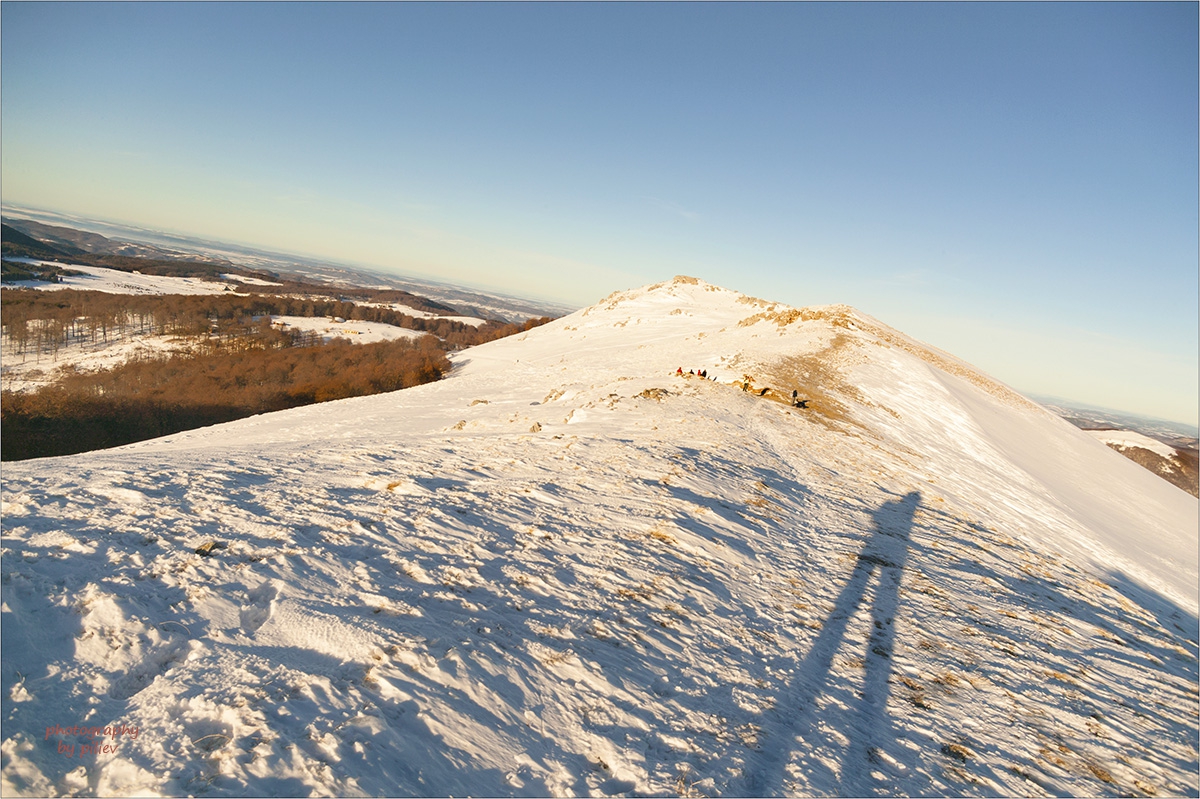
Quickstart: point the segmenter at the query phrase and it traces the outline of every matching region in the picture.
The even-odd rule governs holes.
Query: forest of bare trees
[[[260,413],[342,398],[391,391],[437,380],[449,369],[446,351],[479,344],[544,324],[549,318],[532,319],[520,325],[491,321],[476,327],[452,320],[419,318],[384,308],[326,299],[263,295],[121,295],[69,290],[50,292],[5,289],[2,295],[6,357],[56,357],[63,347],[98,345],[133,333],[184,336],[194,344],[190,352],[135,359],[107,371],[68,371],[52,384],[30,392],[4,391],[0,398],[0,459],[9,460],[69,454],[109,447]],[[336,339],[327,344],[313,334],[271,327],[270,315],[344,318],[386,323],[431,334],[417,338],[362,345]]]
[[[121,295],[90,291],[65,290],[50,292],[27,290],[6,290],[3,295],[3,328],[9,344],[9,355],[23,357],[29,353],[56,354],[59,349],[73,344],[106,342],[113,336],[123,336],[129,333],[188,336],[207,336],[230,339],[244,337],[246,328],[267,316],[336,317],[389,324],[433,334],[451,350],[476,345],[529,327],[492,321],[476,326],[449,319],[415,317],[389,308],[328,299],[267,295]]]
[[[301,348],[247,350],[199,355],[174,355],[130,361],[109,371],[71,373],[52,385],[29,393],[4,392],[0,406],[3,430],[0,457],[10,460],[76,453],[118,445],[266,412],[331,400],[395,390],[437,380],[450,366],[436,340],[425,336],[414,341],[404,340],[358,345],[337,341],[327,345]]]

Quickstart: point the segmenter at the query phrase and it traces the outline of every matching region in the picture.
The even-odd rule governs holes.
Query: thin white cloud
[[[648,200],[660,210],[680,217],[689,221],[695,221],[701,218],[701,214],[683,207],[679,204],[656,197],[646,197],[647,201]]]

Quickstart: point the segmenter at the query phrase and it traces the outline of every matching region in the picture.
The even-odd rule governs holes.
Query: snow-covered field
[[[326,341],[340,337],[356,343],[366,344],[399,339],[416,339],[428,334],[423,332],[394,326],[389,324],[352,320],[335,321],[325,317],[276,316],[271,317],[273,323],[277,323],[284,328],[317,333]]]
[[[3,386],[4,390],[29,391],[54,382],[62,369],[89,371],[113,368],[131,359],[190,350],[193,343],[180,337],[139,334],[113,337],[104,343],[65,347],[54,353],[16,355],[5,339],[2,362]],[[67,264],[27,258],[10,258],[23,263],[52,264],[85,274],[64,276],[59,284],[43,281],[20,281],[3,284],[7,288],[27,287],[45,290],[76,289],[118,294],[182,294],[187,295],[224,293],[228,284],[192,278],[147,275],[84,265]],[[289,327],[318,333],[327,341],[335,337],[345,338],[355,343],[371,343],[403,338],[416,339],[426,333],[385,324],[353,320],[336,323],[325,317],[317,318],[278,316],[272,317]],[[440,317],[401,305],[398,310],[420,318],[444,318],[477,326],[484,323],[482,319],[458,316]],[[230,274],[222,276],[232,281],[258,285],[280,285]]]
[[[386,308],[415,318],[428,319],[443,319],[458,322],[477,327],[487,322],[483,318],[468,316],[440,315],[418,309],[399,303],[385,303],[361,302],[357,303],[366,307],[375,307]]]
[[[1098,441],[1120,448],[1136,447],[1148,450],[1168,459],[1176,454],[1174,448],[1148,436],[1133,431],[1123,430],[1087,430],[1086,432]]]
[[[241,283],[245,285],[272,286],[281,286],[281,283],[268,281],[262,279],[229,273],[231,274],[221,274],[222,279],[232,282]]]
[[[131,360],[190,351],[194,348],[194,342],[184,337],[132,333],[125,335],[111,335],[108,342],[76,344],[59,349],[56,354],[34,353],[16,354],[6,335],[3,341],[0,386],[6,391],[33,391],[57,381],[65,370],[86,372],[112,369]]]
[[[449,378],[406,391],[294,409],[99,453],[5,465],[3,492],[2,784],[3,795],[274,795],[1197,795],[1197,500],[967,366],[845,308],[789,310],[688,279],[621,294],[532,331],[458,353]],[[704,368],[715,381],[674,374]],[[793,388],[809,407],[790,406]]]
[[[226,291],[228,284],[196,278],[147,275],[99,267],[14,257],[8,260],[57,266],[83,274],[62,276],[61,282],[55,283],[44,281],[19,281],[2,284],[6,287],[18,288],[25,287],[43,290],[59,290],[66,289],[89,290],[117,294],[172,294],[189,295],[218,294]]]

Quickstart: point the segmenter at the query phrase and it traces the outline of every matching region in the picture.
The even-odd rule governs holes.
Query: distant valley
[[[251,272],[259,271],[317,284],[366,288],[406,290],[453,307],[463,314],[511,322],[542,316],[557,317],[576,310],[574,306],[483,291],[422,278],[400,276],[362,267],[183,236],[94,220],[77,218],[35,209],[4,206],[3,223],[51,248],[52,252],[39,252],[33,257],[58,259],[81,253],[97,256],[120,256],[167,260],[185,260],[224,269],[233,267]]]
[[[1058,398],[1034,396],[1042,405],[1145,468],[1195,496],[1200,495],[1200,454],[1195,428],[1177,423],[1082,405]]]
[[[451,367],[446,353],[526,330],[550,320],[546,315],[507,322],[522,305],[499,298],[469,295],[476,303],[463,307],[367,281],[333,283],[286,271],[251,268],[218,258],[117,241],[98,234],[26,220],[3,225],[3,404],[0,410],[4,431],[0,454],[5,460],[64,455],[119,445],[284,408],[399,389],[438,379]],[[474,314],[482,309],[499,312],[489,316]]]

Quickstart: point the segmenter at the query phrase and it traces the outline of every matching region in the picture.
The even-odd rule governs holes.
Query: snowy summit
[[[526,333],[460,352],[448,378],[406,391],[294,409],[87,455],[5,464],[3,492],[3,792],[8,795],[879,795],[1197,794],[1197,500],[976,370],[847,307],[790,309],[686,278],[630,291]]]

